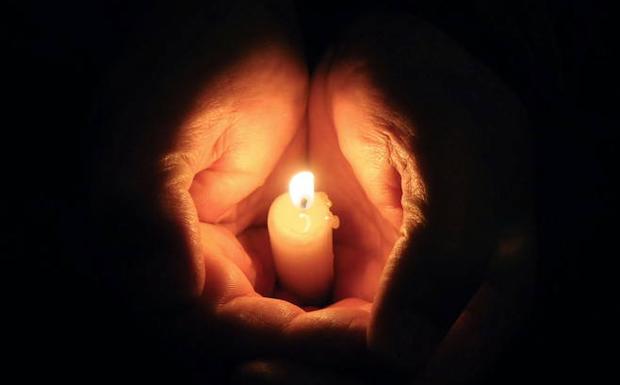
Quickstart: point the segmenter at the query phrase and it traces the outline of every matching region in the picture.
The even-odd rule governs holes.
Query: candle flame
[[[289,194],[293,204],[297,207],[304,209],[310,208],[314,201],[314,176],[312,172],[308,171],[303,171],[294,175],[289,184]]]

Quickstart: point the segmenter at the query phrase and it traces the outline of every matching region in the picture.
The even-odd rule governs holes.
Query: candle
[[[308,171],[297,173],[289,182],[289,192],[281,195],[274,200],[269,210],[268,217],[268,228],[276,274],[281,285],[287,291],[306,303],[318,303],[323,300],[330,290],[333,277],[333,263],[332,230],[339,227],[339,218],[330,212],[331,203],[326,193],[314,191],[314,175]]]

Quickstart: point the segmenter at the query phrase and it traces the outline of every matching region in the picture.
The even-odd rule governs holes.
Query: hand
[[[469,141],[462,141],[477,124],[468,120],[458,102],[446,105],[447,94],[436,93],[435,83],[417,83],[427,72],[397,58],[382,57],[387,47],[401,47],[398,37],[410,36],[395,28],[391,37],[374,41],[352,36],[323,64],[313,80],[306,113],[308,79],[302,58],[269,12],[262,13],[235,25],[246,25],[245,33],[217,37],[222,42],[240,41],[215,60],[208,55],[200,76],[195,78],[196,90],[180,94],[171,118],[156,121],[148,138],[136,131],[141,151],[121,179],[139,180],[132,191],[134,202],[146,201],[148,216],[161,225],[161,238],[150,239],[154,253],[145,253],[145,266],[159,260],[156,270],[170,272],[167,277],[149,276],[139,282],[151,280],[164,294],[153,299],[189,304],[196,337],[208,325],[212,336],[221,333],[226,348],[243,356],[295,353],[296,358],[315,361],[354,360],[373,351],[394,367],[409,368],[422,366],[481,282],[483,270],[497,238],[489,237],[488,229],[493,227],[483,204],[487,185],[474,183],[479,164]],[[332,306],[309,312],[286,300],[286,294],[275,291],[273,270],[265,227],[266,211],[273,198],[284,190],[287,178],[304,164],[306,154],[318,177],[318,188],[327,191],[343,224],[335,234],[336,278]],[[436,112],[448,121],[424,119],[427,112]],[[424,43],[409,45],[414,54]]]
[[[135,297],[136,307],[157,309],[176,321],[179,333],[187,336],[193,346],[197,340],[208,339],[204,347],[213,351],[251,357],[259,353],[296,351],[303,355],[325,356],[323,352],[344,352],[343,357],[364,349],[370,304],[356,300],[343,301],[310,313],[286,299],[290,295],[277,291],[265,224],[267,209],[274,198],[284,190],[292,173],[306,167],[308,74],[294,40],[294,30],[280,21],[279,12],[288,12],[284,5],[276,10],[258,4],[241,2],[217,17],[210,16],[219,23],[206,28],[202,14],[192,9],[190,20],[171,18],[172,27],[157,19],[142,29],[150,31],[164,30],[155,45],[135,56],[135,63],[124,63],[115,83],[124,85],[123,92],[113,87],[109,99],[117,98],[122,104],[107,106],[109,111],[120,118],[109,124],[119,128],[119,137],[105,159],[101,190],[109,194],[99,196],[103,224],[122,224],[121,231],[107,230],[110,236],[103,243],[118,246],[103,253],[101,270],[112,274],[114,283],[124,278],[119,295]],[[169,35],[171,31],[180,31],[180,35]]]
[[[390,382],[389,374],[402,369],[405,377],[433,383],[465,383],[476,379],[492,366],[494,356],[500,351],[527,312],[528,297],[532,287],[531,216],[527,182],[529,167],[523,115],[518,101],[483,66],[434,28],[416,19],[404,17],[375,18],[361,21],[328,55],[313,78],[309,104],[309,150],[312,167],[322,178],[322,190],[327,191],[345,226],[335,234],[336,275],[335,300],[354,296],[373,303],[368,326],[368,348],[388,363],[379,377],[369,377],[378,382]],[[353,378],[369,380],[360,367],[348,375],[284,360],[250,362],[239,370],[240,379],[256,378],[275,383],[295,383],[297,378],[307,377],[323,383],[340,383]]]

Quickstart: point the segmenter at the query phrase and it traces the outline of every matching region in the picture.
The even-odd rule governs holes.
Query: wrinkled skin
[[[173,109],[159,111],[151,99],[144,101],[145,111],[157,111],[149,130],[134,126],[137,150],[117,180],[132,180],[132,186],[119,188],[141,204],[162,235],[153,251],[135,263],[144,271],[153,262],[166,276],[149,275],[137,284],[158,289],[139,289],[159,305],[186,303],[192,310],[179,316],[178,326],[193,338],[209,329],[226,341],[223,345],[234,356],[257,360],[267,354],[285,358],[240,365],[238,379],[256,378],[287,384],[310,372],[328,382],[343,381],[342,374],[331,374],[328,363],[368,361],[394,372],[438,382],[468,379],[480,374],[511,329],[528,287],[529,267],[526,232],[513,223],[502,223],[503,215],[513,220],[512,213],[493,206],[504,198],[517,209],[526,204],[490,194],[491,186],[504,186],[497,176],[510,179],[515,167],[510,161],[496,160],[498,172],[483,172],[485,159],[505,150],[476,143],[498,128],[517,133],[521,123],[518,105],[490,74],[440,32],[414,19],[391,18],[361,21],[339,42],[310,77],[297,43],[288,38],[290,26],[281,26],[279,18],[260,6],[253,6],[251,21],[232,13],[220,21],[217,38],[226,42],[226,49],[213,49],[184,77],[195,80],[193,90],[165,91],[166,101],[181,93]],[[272,200],[284,191],[291,174],[308,167],[317,174],[317,190],[327,191],[342,225],[334,234],[335,278],[332,297],[324,307],[310,309],[277,287],[266,227],[266,214]],[[244,24],[244,31],[232,31],[231,25]],[[515,214],[515,223],[528,222]],[[505,258],[510,264],[489,262]],[[482,339],[480,329],[491,332]]]

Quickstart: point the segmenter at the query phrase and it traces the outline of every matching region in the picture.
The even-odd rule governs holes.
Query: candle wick
[[[304,196],[301,200],[300,204],[302,209],[306,209],[308,204],[308,199],[305,197]]]

